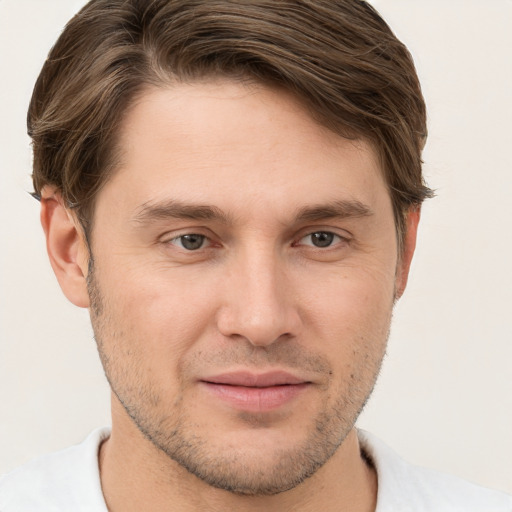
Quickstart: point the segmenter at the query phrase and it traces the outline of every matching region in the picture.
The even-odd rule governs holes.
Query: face
[[[316,124],[296,101],[284,92],[256,86],[219,82],[148,90],[126,115],[121,134],[122,160],[118,170],[98,195],[91,243],[95,269],[88,279],[93,327],[106,373],[124,417],[117,420],[131,422],[153,445],[210,485],[244,494],[271,494],[290,489],[324,465],[347,435],[372,390],[385,349],[397,281],[396,237],[391,202],[374,152],[366,142],[343,139]]]

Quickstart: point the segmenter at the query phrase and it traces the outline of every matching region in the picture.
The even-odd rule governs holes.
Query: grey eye
[[[314,232],[307,236],[310,237],[311,243],[313,246],[322,248],[325,247],[329,247],[333,242],[337,236],[333,233],[329,232],[320,231],[318,232]]]
[[[172,241],[175,243],[175,244],[187,250],[192,251],[202,248],[205,242],[206,238],[204,235],[196,234],[187,234],[178,237]]]

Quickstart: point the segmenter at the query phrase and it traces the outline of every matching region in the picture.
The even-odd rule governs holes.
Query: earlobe
[[[395,290],[395,300],[398,300],[404,293],[407,283],[410,268],[416,245],[417,231],[420,218],[420,208],[419,206],[411,208],[407,214],[406,221],[406,230],[404,236],[403,245],[397,268]]]
[[[65,206],[60,193],[46,186],[41,195],[41,222],[46,238],[47,250],[51,265],[61,288],[67,298],[77,306],[86,308],[90,306],[86,280],[87,272],[88,250],[78,222]]]

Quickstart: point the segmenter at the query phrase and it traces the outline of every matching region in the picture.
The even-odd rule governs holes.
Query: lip
[[[305,391],[311,384],[311,382],[284,371],[273,371],[262,373],[254,373],[246,371],[239,371],[220,374],[201,379],[200,383],[207,392],[226,403],[233,408],[249,412],[262,412],[271,411],[283,407]]]
[[[255,373],[247,371],[237,371],[235,372],[229,372],[216,375],[201,379],[202,381],[217,384],[223,384],[235,386],[256,387],[265,387],[302,384],[308,381],[285,371],[271,371],[263,373]]]

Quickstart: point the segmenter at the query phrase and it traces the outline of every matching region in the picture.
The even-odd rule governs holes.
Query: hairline
[[[121,145],[124,128],[124,119],[146,96],[150,91],[168,89],[178,85],[188,85],[213,84],[225,82],[240,83],[251,86],[268,88],[283,91],[291,96],[319,127],[339,137],[349,140],[367,143],[376,158],[377,165],[393,207],[393,216],[399,257],[403,254],[406,226],[405,219],[398,219],[399,214],[403,217],[411,210],[421,205],[411,204],[407,212],[395,211],[392,192],[385,173],[385,163],[382,151],[377,143],[364,134],[357,134],[354,129],[346,126],[343,134],[341,129],[336,130],[322,121],[313,111],[304,98],[281,82],[265,81],[249,74],[218,72],[205,72],[192,78],[181,77],[176,74],[162,70],[157,71],[155,66],[151,66],[153,73],[137,86],[126,99],[127,106],[121,117],[112,139],[111,154],[106,163],[106,168],[100,186],[84,208],[80,205],[77,213],[77,217],[83,230],[91,254],[90,244],[96,219],[95,213],[96,207],[96,201],[102,189],[121,169],[123,160],[123,149]],[[67,205],[70,209],[76,211],[74,205]],[[85,215],[79,214],[85,209]]]

